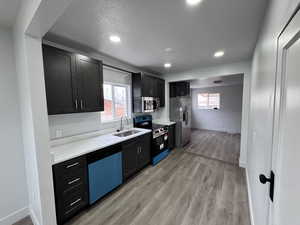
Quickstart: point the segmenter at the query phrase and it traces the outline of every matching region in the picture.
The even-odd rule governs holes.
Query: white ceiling
[[[213,77],[209,78],[199,79],[190,81],[190,84],[191,88],[202,88],[220,86],[229,86],[234,85],[243,84],[243,75],[241,74],[237,74],[239,75],[220,76]],[[221,83],[215,84],[214,81],[220,80],[223,82]]]
[[[227,63],[249,59],[252,55],[268,0],[204,0],[199,6],[192,8],[187,6],[184,0],[74,0],[50,31],[46,38],[50,40],[60,41],[68,39],[88,46],[96,50],[142,68],[162,73],[171,72],[179,72],[204,66],[211,66],[223,63]],[[121,44],[113,44],[108,41],[111,34],[119,34],[122,40]],[[226,53],[222,59],[216,59],[212,56],[215,51],[223,48]],[[171,70],[167,71],[162,67],[166,61],[173,63]],[[165,52],[165,48],[172,48],[172,52]]]
[[[0,0],[0,26],[7,27],[11,27],[14,23],[18,12],[20,1],[21,0]]]

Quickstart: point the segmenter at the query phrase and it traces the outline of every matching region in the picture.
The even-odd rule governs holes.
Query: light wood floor
[[[231,134],[223,132],[203,130],[193,130],[192,135],[191,142],[186,147],[186,151],[204,157],[221,161],[237,165],[239,164],[240,148],[240,134]]]
[[[234,165],[217,160],[214,160],[191,153],[187,152],[186,149],[175,149],[170,156],[155,167],[150,166],[144,170],[126,184],[99,202],[70,221],[67,225],[250,225],[249,212],[244,170]]]

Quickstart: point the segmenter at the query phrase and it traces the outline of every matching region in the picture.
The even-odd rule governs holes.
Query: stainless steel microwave
[[[153,112],[159,109],[159,100],[158,98],[150,97],[142,97],[142,112]]]

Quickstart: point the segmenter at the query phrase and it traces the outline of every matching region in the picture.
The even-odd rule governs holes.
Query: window
[[[197,104],[199,109],[220,109],[220,94],[218,93],[199,93],[198,96],[198,100]]]
[[[114,84],[106,83],[103,85],[104,99],[104,110],[101,114],[101,121],[103,122],[107,122],[116,120],[124,116],[128,116],[129,103],[128,98],[129,100],[129,87],[126,85]]]

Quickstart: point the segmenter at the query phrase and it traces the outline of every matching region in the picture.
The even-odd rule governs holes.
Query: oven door
[[[157,137],[153,139],[152,148],[152,157],[154,157],[167,149],[168,143],[168,134],[164,134],[162,135]]]

